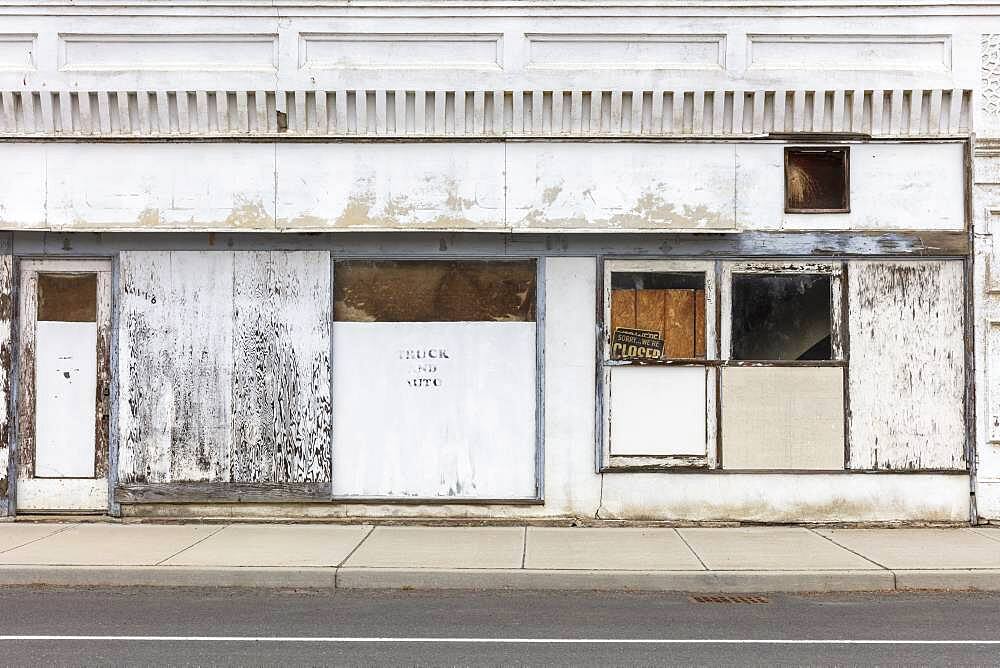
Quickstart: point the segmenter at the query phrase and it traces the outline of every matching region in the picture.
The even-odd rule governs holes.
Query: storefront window
[[[703,274],[687,273],[637,272],[614,272],[611,277],[611,360],[638,359],[692,359],[705,357],[705,278]]]
[[[383,497],[505,499],[533,498],[537,495],[536,456],[536,262],[526,261],[348,261],[335,263],[333,343],[334,495],[348,497]]]

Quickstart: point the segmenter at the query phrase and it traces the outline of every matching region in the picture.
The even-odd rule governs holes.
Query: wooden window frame
[[[717,407],[718,365],[718,276],[716,260],[672,260],[668,259],[642,260],[601,258],[599,265],[600,304],[599,343],[597,347],[598,381],[598,407],[597,432],[598,436],[597,469],[598,473],[689,469],[704,470],[715,466],[717,425]],[[612,455],[610,449],[610,375],[613,368],[626,366],[651,367],[684,366],[706,368],[706,451],[704,455]],[[611,275],[618,272],[679,273],[702,273],[705,277],[705,358],[646,360],[614,360],[610,359],[611,341]]]

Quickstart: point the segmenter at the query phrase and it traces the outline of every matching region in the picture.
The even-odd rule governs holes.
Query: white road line
[[[389,643],[404,644],[408,643],[489,644],[653,644],[676,645],[688,644],[699,645],[727,644],[768,645],[1000,645],[1000,640],[854,639],[736,639],[682,638],[516,638],[448,637],[307,637],[229,636],[143,636],[105,635],[0,635],[0,641],[132,641],[155,642],[244,642],[277,643]]]

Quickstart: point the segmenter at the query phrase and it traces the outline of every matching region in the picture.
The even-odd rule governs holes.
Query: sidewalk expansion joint
[[[695,557],[699,562],[705,571],[710,571],[710,570],[697,552],[693,548],[684,537],[678,529],[674,528],[673,530],[678,537]]]
[[[32,540],[26,542],[0,551],[1,554],[15,550],[51,537],[66,531],[74,527],[79,526],[79,523],[67,525],[53,532]]]
[[[162,565],[167,561],[203,542],[208,539],[216,535],[231,525],[227,524],[223,524],[220,528],[189,545],[157,562],[154,566],[158,566]]]
[[[340,570],[346,563],[357,551],[361,546],[372,534],[376,528],[374,524],[370,526],[369,530],[362,538],[339,563],[334,566],[334,588],[336,589],[340,588],[339,579]]]
[[[893,572],[891,568],[876,561],[856,551],[837,542],[830,537],[818,532],[814,529],[810,527],[805,527],[807,531],[809,531],[822,538],[830,542],[840,548],[847,551],[880,568],[890,572]],[[895,573],[893,573],[894,583],[895,585]]]

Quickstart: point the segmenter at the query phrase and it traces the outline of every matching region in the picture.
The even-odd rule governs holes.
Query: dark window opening
[[[705,358],[705,277],[702,273],[613,272],[611,279],[610,357],[615,360],[698,359]]]
[[[785,153],[785,211],[789,213],[828,213],[849,212],[849,153],[847,148],[828,149],[798,148],[786,148]]]
[[[831,333],[831,279],[829,275],[791,274],[735,274],[732,279],[731,346],[731,359],[738,360],[782,361],[803,360],[832,360]]]

